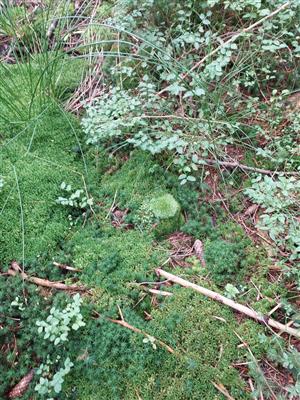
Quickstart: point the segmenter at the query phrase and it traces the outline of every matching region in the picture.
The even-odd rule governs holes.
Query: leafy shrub
[[[253,201],[263,207],[263,212],[260,216],[259,221],[257,225],[259,229],[267,231],[271,239],[274,241],[275,245],[283,247],[289,252],[289,259],[292,261],[299,259],[300,255],[300,237],[299,224],[297,218],[297,210],[300,191],[300,181],[295,177],[289,177],[279,176],[277,179],[266,176],[264,178],[260,175],[252,180],[252,186],[244,191]]]
[[[242,5],[225,1],[211,1],[201,5],[192,0],[181,3],[173,1],[167,3],[146,1],[118,0],[115,6],[113,16],[105,22],[119,29],[120,37],[125,41],[132,42],[135,51],[128,51],[111,70],[113,77],[116,67],[120,78],[118,82],[108,79],[108,83],[114,83],[115,89],[108,88],[92,105],[88,105],[83,124],[88,143],[97,144],[102,143],[115,146],[130,144],[152,153],[171,153],[182,183],[196,181],[197,171],[205,166],[205,159],[212,156],[217,159],[226,158],[226,146],[243,142],[246,146],[253,146],[253,142],[262,134],[267,137],[267,133],[258,123],[249,130],[247,122],[251,116],[255,118],[260,107],[259,98],[265,86],[280,75],[286,75],[279,60],[284,59],[287,64],[294,65],[300,48],[297,43],[297,17],[298,5],[296,0],[271,19],[263,20],[258,29],[238,36],[234,43],[225,43],[222,34],[227,35],[225,27],[220,30],[220,20],[230,18],[231,28],[238,32],[263,18],[282,3],[245,1]],[[273,139],[268,136],[266,148],[273,143]],[[249,58],[249,63],[244,67],[244,54]],[[268,119],[268,114],[260,110],[262,117]],[[132,85],[122,86],[128,79]],[[196,67],[200,52],[201,63]],[[273,97],[269,101],[271,110],[273,102]],[[294,78],[296,68],[292,68]],[[177,104],[180,97],[180,108]],[[293,82],[290,89],[294,90]]]

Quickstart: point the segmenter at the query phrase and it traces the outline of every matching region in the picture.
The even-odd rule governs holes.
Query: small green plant
[[[155,342],[156,340],[155,338],[151,336],[147,336],[147,337],[143,339],[143,343],[150,344],[155,351],[157,348],[157,346]]]
[[[156,222],[157,222],[157,220],[154,215],[152,210],[149,208],[149,204],[146,202],[144,202],[137,211],[135,216],[133,220],[134,223],[141,231],[146,230],[151,230]]]
[[[39,333],[44,333],[44,339],[48,339],[56,345],[60,343],[68,340],[68,334],[70,330],[77,330],[81,327],[85,325],[83,318],[80,312],[80,307],[82,300],[79,294],[76,294],[73,298],[73,302],[68,304],[64,310],[59,310],[54,307],[51,307],[50,314],[45,321],[37,321],[36,324],[39,327],[38,330]]]
[[[238,288],[233,285],[229,283],[225,285],[225,293],[226,297],[230,298],[231,299],[235,299],[236,297],[240,292]]]
[[[85,194],[84,190],[80,189],[78,189],[74,191],[72,191],[72,186],[69,184],[64,183],[66,182],[62,182],[60,186],[61,190],[67,193],[68,193],[68,197],[61,197],[61,196],[57,198],[56,202],[64,206],[69,206],[75,209],[85,209],[89,206],[93,206],[93,199]]]
[[[62,310],[52,307],[48,316],[45,321],[37,321],[38,331],[39,334],[44,334],[43,339],[52,342],[55,346],[68,341],[68,337],[70,330],[76,331],[81,327],[86,326],[80,311],[82,300],[79,294],[76,294],[73,298],[73,302],[67,304],[65,308]],[[66,358],[64,362],[64,366],[54,373],[50,370],[56,368],[54,364],[60,362],[60,355],[56,358],[55,362],[51,360],[48,354],[45,364],[41,364],[36,374],[41,375],[38,383],[35,387],[35,389],[41,396],[50,395],[54,393],[57,394],[61,392],[64,378],[70,371],[74,364],[71,362],[69,357]],[[52,375],[52,379],[48,378]],[[53,398],[49,398],[46,400],[50,400]]]
[[[69,373],[74,364],[70,360],[68,356],[64,362],[64,366],[60,368],[57,372],[53,374],[52,379],[49,380],[50,368],[53,364],[48,356],[46,362],[40,366],[37,371],[37,375],[41,375],[39,382],[35,385],[35,390],[39,395],[43,396],[48,396],[53,394],[53,391],[57,395],[62,391],[62,385],[64,381],[64,377]],[[48,397],[47,400],[53,400],[53,398]],[[56,360],[59,361],[59,358]]]
[[[19,309],[17,310],[23,311],[25,310],[24,303],[20,300],[19,296],[16,296],[14,300],[11,302],[11,306],[17,307]]]

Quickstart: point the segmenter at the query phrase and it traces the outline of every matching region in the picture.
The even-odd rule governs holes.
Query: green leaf
[[[205,95],[205,90],[199,87],[195,88],[194,91],[195,95],[200,97],[201,96]]]

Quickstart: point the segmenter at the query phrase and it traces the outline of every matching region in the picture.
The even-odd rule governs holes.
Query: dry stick
[[[289,334],[295,337],[300,338],[300,331],[278,322],[276,320],[272,319],[267,316],[262,315],[246,306],[245,306],[225,297],[220,294],[188,281],[177,276],[167,272],[159,268],[156,270],[158,274],[175,283],[187,288],[190,288],[212,299],[220,302],[250,317],[275,329]]]
[[[128,323],[124,320],[117,320],[109,318],[107,318],[109,321],[120,325],[135,332],[143,335],[147,337],[152,336],[148,334],[140,329],[133,326]],[[156,338],[155,337],[155,341],[158,343],[163,347],[169,352],[173,354],[175,353],[174,349],[167,345],[167,344]]]
[[[84,291],[86,291],[86,288],[82,286],[71,285],[67,285],[59,282],[55,282],[40,278],[36,277],[32,277],[23,272],[19,265],[15,262],[14,261],[11,265],[11,269],[8,270],[7,274],[11,276],[15,276],[19,274],[23,279],[40,286],[57,289],[58,290]]]
[[[171,292],[165,291],[154,289],[144,289],[148,292],[156,295],[167,296],[172,296],[173,294]]]
[[[248,380],[250,388],[251,389],[254,400],[257,400],[257,397],[254,395],[253,394],[255,391],[255,389],[252,381],[250,377]]]

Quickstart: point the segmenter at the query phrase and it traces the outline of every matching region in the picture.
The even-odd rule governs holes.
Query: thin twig
[[[163,285],[169,282],[169,280],[163,280],[165,281],[154,282],[156,281],[152,282],[146,281],[138,283],[138,285]]]
[[[281,302],[280,304],[279,302],[276,306],[269,311],[268,315],[271,316],[276,310],[282,306]]]
[[[114,196],[113,201],[109,210],[105,218],[106,219],[108,219],[114,208],[116,203],[116,199],[118,192],[118,188],[115,192]]]
[[[211,382],[216,389],[221,393],[229,400],[235,400],[229,393],[226,388],[225,388],[223,384],[218,384],[212,381],[213,382]]]
[[[255,391],[255,389],[252,381],[250,377],[248,380],[249,384],[252,394],[252,395],[254,399],[255,400],[257,400],[257,397],[253,394]]]
[[[140,329],[133,326],[128,323],[124,320],[117,320],[109,318],[108,319],[109,321],[122,326],[135,332],[143,335],[146,337],[152,336],[148,334]],[[163,347],[169,352],[173,354],[175,353],[174,349],[162,341],[156,338],[155,337],[155,341]]]
[[[165,296],[172,296],[173,294],[173,293],[165,291],[153,289],[145,289],[149,292],[156,295]]]

